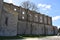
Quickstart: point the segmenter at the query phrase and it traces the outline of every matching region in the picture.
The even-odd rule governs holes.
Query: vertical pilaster
[[[0,27],[1,25],[1,14],[2,12],[3,0],[0,0]]]

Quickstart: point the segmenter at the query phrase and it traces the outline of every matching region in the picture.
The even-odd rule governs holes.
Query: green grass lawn
[[[21,39],[28,38],[32,38],[39,37],[40,38],[45,37],[47,36],[43,36],[31,35],[21,35],[17,36],[0,36],[0,39]]]
[[[0,39],[19,39],[30,38],[39,38],[48,37],[44,35],[19,35],[17,36],[0,36]]]
[[[0,39],[23,39],[23,37],[17,36],[0,36]]]

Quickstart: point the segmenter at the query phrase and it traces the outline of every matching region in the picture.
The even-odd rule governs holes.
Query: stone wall
[[[10,11],[6,8],[1,9],[3,10],[2,13],[1,23],[0,36],[16,36],[17,34],[17,27],[18,15],[15,15],[18,13],[14,12],[10,12],[12,11],[8,12]]]
[[[17,34],[22,34],[20,35],[24,34],[25,34],[25,33],[27,29],[26,30],[27,25],[26,27],[27,24],[26,21],[18,21],[17,30]]]
[[[47,18],[48,20],[48,25],[52,25],[52,18],[48,16]]]
[[[34,35],[43,35],[44,33],[44,24],[40,24],[31,22],[21,21],[22,20],[18,21],[18,23],[17,30],[18,34],[23,35],[24,34],[29,35],[33,34]]]
[[[32,33],[32,22],[27,22],[27,25],[25,34],[28,35],[26,34],[31,35]]]
[[[44,35],[45,33],[44,31],[45,27],[44,29],[44,24],[39,24],[38,31],[39,29],[39,34]]]
[[[37,23],[33,23],[32,26],[32,34],[34,35],[38,35],[38,24]]]
[[[1,18],[2,16],[1,21],[2,19],[1,23],[0,32],[0,36],[16,36],[17,34],[21,35],[26,34],[32,35],[30,34],[37,35],[42,35],[46,34],[47,35],[51,35],[55,33],[56,35],[57,33],[57,28],[55,26],[53,30],[52,19],[52,18],[46,15],[38,13],[34,11],[27,10],[23,8],[16,6],[12,4],[4,3],[3,6],[2,14],[0,15],[2,15]],[[1,7],[2,7],[2,6],[1,5]],[[0,7],[0,9],[1,9],[1,8]]]
[[[44,20],[43,18],[44,22],[44,24],[48,25],[47,24],[48,20],[46,15],[43,15]]]
[[[53,35],[53,26],[49,25],[45,25],[46,31],[46,35]]]
[[[58,31],[58,28],[55,26],[53,26],[53,32],[54,30],[53,34],[57,35]]]

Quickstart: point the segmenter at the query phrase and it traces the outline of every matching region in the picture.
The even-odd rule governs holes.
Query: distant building
[[[34,11],[28,10],[28,12],[27,14],[25,10],[27,10],[23,8],[9,3],[6,3],[1,0],[0,1],[0,36],[10,36],[23,35],[23,34],[26,35],[56,35],[58,30],[57,31],[57,27],[53,26],[52,23],[52,17],[50,17],[46,15],[39,13],[38,13]]]

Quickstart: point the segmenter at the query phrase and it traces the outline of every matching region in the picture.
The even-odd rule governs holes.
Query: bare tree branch
[[[29,1],[26,1],[22,2],[21,6],[26,9],[28,9],[34,11],[38,10],[37,6],[33,3]]]

